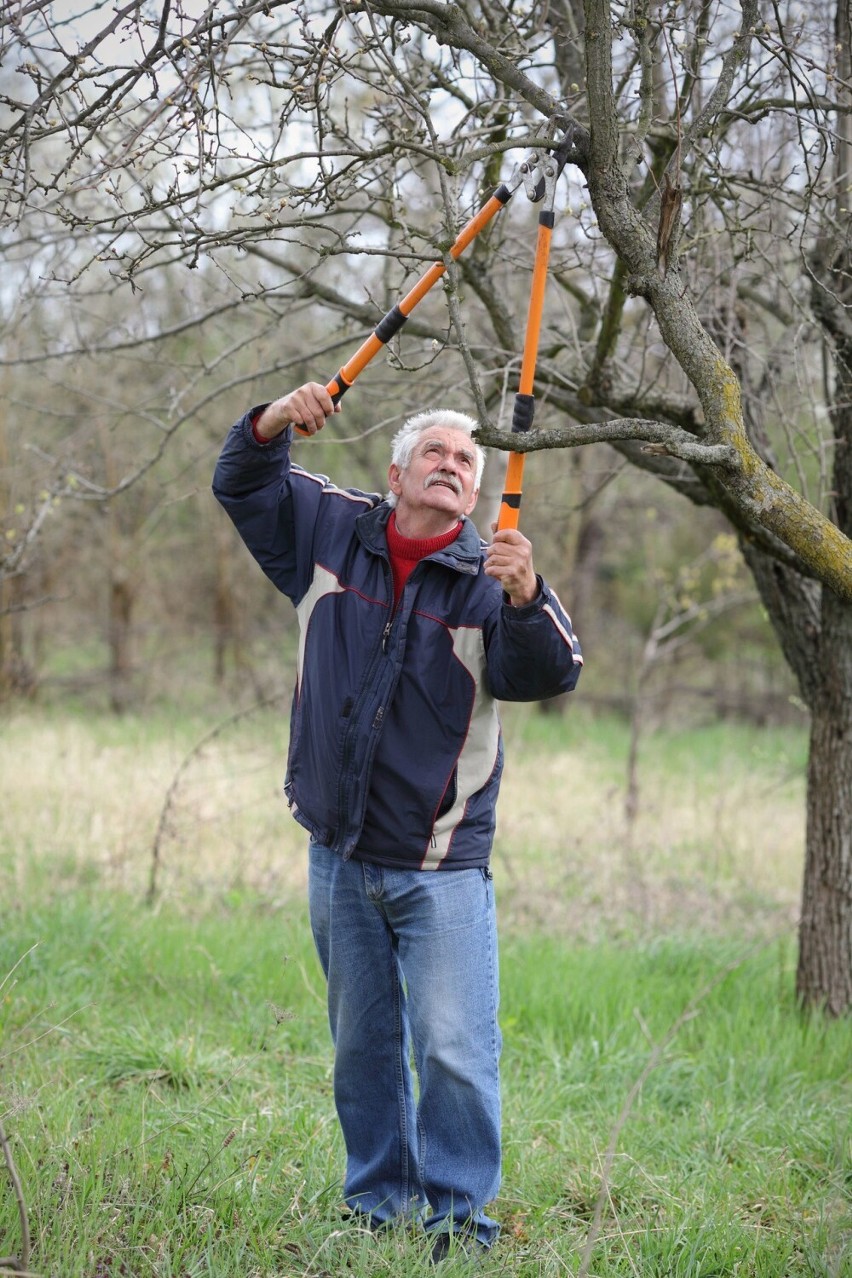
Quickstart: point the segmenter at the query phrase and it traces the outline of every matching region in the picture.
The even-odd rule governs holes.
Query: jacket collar
[[[430,561],[442,563],[462,573],[476,574],[479,570],[481,559],[481,540],[474,524],[464,515],[461,530],[457,538],[445,549],[427,557]],[[374,507],[360,514],[355,521],[357,533],[364,546],[371,552],[387,558],[388,554],[386,528],[393,507],[385,500]]]

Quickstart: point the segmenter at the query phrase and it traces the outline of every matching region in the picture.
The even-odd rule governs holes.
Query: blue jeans
[[[490,1245],[500,1228],[483,1210],[498,1191],[501,1169],[497,941],[491,872],[477,869],[438,872],[392,869],[342,858],[321,845],[310,843],[309,892],[311,927],[328,984],[329,1019],[335,1047],[334,1094],[347,1152],[345,1195],[348,1206],[368,1216],[372,1227],[424,1215],[427,1230],[464,1230]],[[410,1060],[412,1050],[419,1087],[417,1102]]]

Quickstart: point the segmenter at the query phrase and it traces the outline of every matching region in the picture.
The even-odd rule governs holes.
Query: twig
[[[0,983],[0,993],[8,981],[21,964],[37,947],[39,943],[37,940],[30,948],[21,955]]]
[[[206,1159],[186,1189],[181,1190],[184,1198],[188,1199],[200,1179],[213,1163],[216,1158],[232,1143],[236,1135],[236,1129],[231,1129],[220,1143],[214,1153],[207,1152]]]
[[[151,869],[146,900],[148,904],[152,904],[156,897],[161,848],[171,807],[181,779],[192,761],[207,745],[233,724],[259,710],[275,703],[285,695],[284,690],[262,699],[246,709],[239,711],[223,720],[201,738],[184,757],[174,775],[166,793],[159,819],[152,847]]]
[[[2,1121],[0,1121],[0,1138],[7,1170],[12,1184],[17,1204],[21,1230],[21,1253],[19,1259],[13,1256],[0,1258],[0,1273],[6,1272],[21,1275],[28,1271],[31,1245],[28,1216],[22,1187]]]
[[[558,1254],[554,1246],[549,1240],[545,1240],[546,1245],[561,1268],[565,1270],[566,1273],[570,1273],[568,1266],[562,1258]]]
[[[26,1050],[44,1038],[60,1029],[72,1019],[95,1004],[91,1003],[81,1006],[57,1023],[50,1026],[41,1033],[23,1043],[0,1054],[0,1062],[5,1061],[17,1052]]]

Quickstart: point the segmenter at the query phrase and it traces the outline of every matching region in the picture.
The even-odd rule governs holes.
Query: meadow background
[[[322,982],[306,925],[304,839],[281,798],[296,620],[250,562],[209,488],[223,436],[244,411],[311,379],[326,381],[523,156],[555,111],[619,137],[641,237],[622,241],[621,184],[569,163],[560,181],[536,379],[537,425],[600,442],[528,455],[521,525],[543,573],[571,611],[588,664],[569,704],[506,708],[507,768],[493,862],[502,929],[505,1126],[504,1233],[484,1269],[521,1278],[847,1278],[850,1256],[850,1022],[800,1014],[794,998],[809,706],[815,713],[820,798],[843,770],[826,746],[848,736],[850,626],[791,552],[809,518],[846,520],[851,507],[849,453],[849,0],[759,7],[719,2],[642,7],[500,0],[470,6],[137,0],[118,9],[81,0],[0,6],[0,258],[0,1130],[0,1275],[18,1255],[42,1278],[294,1278],[426,1274],[422,1240],[363,1235],[340,1215],[341,1168]],[[366,371],[323,437],[295,445],[307,468],[374,492],[384,487],[391,435],[410,413],[443,403],[507,425],[521,361],[536,238],[534,210],[520,193]],[[734,384],[751,445],[804,499],[779,561],[760,535],[751,496],[637,439],[612,442],[611,418],[658,422],[664,439],[729,425]],[[505,479],[505,456],[492,448],[475,517],[487,537]],[[633,264],[644,243],[674,250],[677,288],[656,282],[661,258],[648,256],[641,297]],[[585,12],[614,32],[612,75],[602,74],[602,41],[585,42]],[[680,185],[661,246],[656,198],[664,173]],[[679,346],[696,321],[720,360],[695,360]]]
[[[377,1239],[348,1224],[340,1210],[341,1144],[334,1115],[323,983],[306,924],[304,839],[280,796],[286,733],[286,690],[267,705],[230,714],[163,707],[121,717],[68,703],[8,709],[0,730],[0,902],[0,1109],[26,1203],[31,1237],[30,1271],[59,1278],[162,1278],[427,1274],[423,1240],[406,1234]],[[849,1273],[852,1026],[800,1014],[794,1002],[795,927],[802,858],[804,731],[719,722],[678,729],[661,726],[643,736],[627,819],[630,724],[578,698],[563,715],[507,706],[504,716],[508,762],[494,865],[502,932],[502,1023],[504,1032],[505,1172],[497,1210],[504,1231],[482,1272],[520,1275],[799,1276]],[[20,1253],[20,1218],[9,1182],[0,1198],[0,1257]]]

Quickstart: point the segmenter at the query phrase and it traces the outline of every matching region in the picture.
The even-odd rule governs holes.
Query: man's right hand
[[[335,405],[330,394],[324,385],[316,382],[309,382],[269,404],[254,424],[254,429],[260,437],[270,440],[281,434],[291,423],[309,436],[321,430],[328,416],[340,411],[340,404]]]

